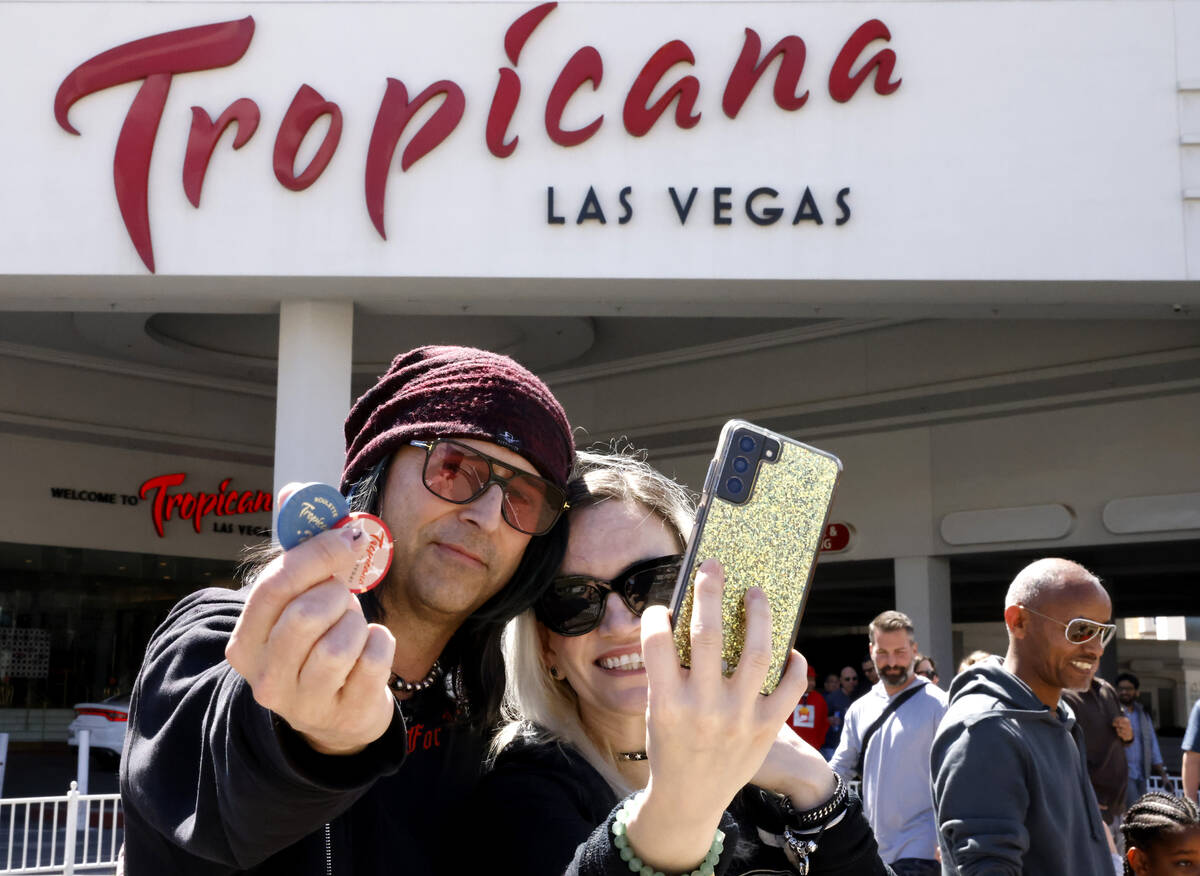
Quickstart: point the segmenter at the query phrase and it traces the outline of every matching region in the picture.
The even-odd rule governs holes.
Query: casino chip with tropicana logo
[[[365,549],[361,550],[349,573],[335,576],[356,594],[372,589],[386,576],[391,564],[393,553],[393,542],[387,526],[378,516],[365,512],[350,512],[345,498],[333,487],[323,483],[307,483],[285,497],[279,511],[276,527],[279,542],[285,551],[292,549],[320,532],[340,528],[352,522],[357,523],[366,537]]]

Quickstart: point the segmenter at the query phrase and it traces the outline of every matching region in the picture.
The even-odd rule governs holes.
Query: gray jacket
[[[1095,796],[1088,777],[1082,735],[1069,708],[1060,700],[1056,712],[1043,705],[1024,682],[1005,670],[999,657],[975,665],[955,678],[950,690],[950,708],[938,728],[931,754],[933,791],[944,874],[1054,874],[1058,876],[1100,876],[1114,872]]]

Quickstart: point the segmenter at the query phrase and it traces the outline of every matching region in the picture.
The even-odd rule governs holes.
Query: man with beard
[[[1125,752],[1128,766],[1128,775],[1126,799],[1126,809],[1148,791],[1148,779],[1152,772],[1162,779],[1164,791],[1171,791],[1170,777],[1164,765],[1156,733],[1149,713],[1138,700],[1140,684],[1138,677],[1131,672],[1122,672],[1117,677],[1115,689],[1123,713],[1129,720],[1133,739]]]
[[[878,841],[881,855],[898,876],[931,876],[938,873],[936,826],[930,790],[929,755],[935,732],[947,708],[947,694],[913,671],[918,648],[911,619],[899,611],[885,611],[872,621],[869,628],[870,658],[881,680],[849,707],[838,747],[830,764],[845,779],[861,774],[864,809]]]
[[[353,510],[373,513],[386,521],[395,543],[391,566],[380,586],[357,599],[341,580],[372,542],[359,521],[325,531],[260,565],[244,590],[206,589],[183,598],[152,637],[134,688],[121,776],[125,823],[125,859],[128,876],[255,874],[259,876],[423,876],[436,872],[449,843],[471,833],[449,813],[475,786],[506,679],[499,641],[504,624],[535,601],[562,559],[566,541],[564,488],[574,453],[573,436],[562,408],[541,380],[507,357],[472,348],[422,347],[396,358],[387,373],[355,403],[345,423],[346,454],[341,486]]]
[[[957,675],[950,688],[950,708],[939,728],[931,756],[943,874],[1054,874],[1058,876],[1101,876],[1115,869],[1095,793],[1088,776],[1083,734],[1070,708],[1061,700],[1062,691],[1088,687],[1105,646],[1115,633],[1110,599],[1097,578],[1079,564],[1063,559],[1042,559],[1020,571],[1006,593],[1004,616],[1010,641],[1005,658],[989,657]]]

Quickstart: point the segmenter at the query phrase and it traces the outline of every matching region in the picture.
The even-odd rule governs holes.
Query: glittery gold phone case
[[[690,627],[695,569],[707,558],[719,559],[725,569],[726,583],[722,606],[723,636],[722,656],[728,673],[737,665],[743,647],[745,618],[742,596],[749,587],[759,586],[769,598],[772,618],[772,663],[762,691],[769,694],[778,684],[797,635],[827,517],[842,467],[837,457],[740,419],[725,424],[706,478],[694,528],[687,547],[672,602],[676,645],[682,666],[690,666]]]

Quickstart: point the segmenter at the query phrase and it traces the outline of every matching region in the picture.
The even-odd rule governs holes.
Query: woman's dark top
[[[629,876],[630,870],[612,843],[611,824],[621,801],[601,776],[572,746],[526,738],[510,743],[477,788],[462,819],[463,845],[452,857],[451,871],[520,876]],[[780,846],[785,817],[774,796],[753,786],[745,786],[722,817],[721,829],[726,833],[725,850],[715,872],[727,876],[795,872]],[[810,858],[812,876],[883,876],[892,872],[879,858],[877,844],[857,797],[852,794],[846,815],[820,837],[817,852]]]

